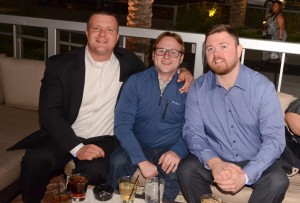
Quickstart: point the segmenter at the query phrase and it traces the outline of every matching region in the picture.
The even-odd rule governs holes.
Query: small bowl
[[[106,184],[101,184],[101,185],[94,187],[93,192],[94,192],[94,196],[97,200],[102,201],[107,201],[111,199],[113,195],[114,191],[114,189],[110,186]]]

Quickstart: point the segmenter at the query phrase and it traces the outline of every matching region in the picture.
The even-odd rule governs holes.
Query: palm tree
[[[127,26],[132,27],[147,28],[151,28],[152,24],[152,4],[154,0],[128,0],[128,9],[127,22]],[[143,53],[144,55],[145,60],[144,62],[147,67],[149,64],[148,60],[149,58],[149,54],[150,40],[148,39],[139,38],[127,37],[126,43],[126,47],[136,52]]]
[[[247,5],[247,0],[231,0],[230,3],[230,25],[234,27],[244,26],[245,24],[246,11]]]

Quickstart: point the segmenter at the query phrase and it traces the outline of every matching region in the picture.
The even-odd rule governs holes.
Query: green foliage
[[[287,40],[287,41],[292,42],[298,42],[299,44],[300,40],[300,33],[298,32],[299,33],[295,33],[288,35]]]
[[[230,19],[227,17],[229,14],[226,8],[218,6],[217,3],[212,4],[204,3],[206,2],[203,3],[192,6],[194,7],[185,6],[187,7],[181,8],[178,12],[176,30],[193,32],[198,33],[204,33],[212,26],[216,24],[223,23],[229,23],[225,20]],[[213,10],[214,8],[216,11],[214,15],[210,17],[209,15],[209,11]]]
[[[253,29],[252,29],[246,26],[239,26],[241,27],[236,27],[235,29],[239,36],[245,38],[254,38],[261,39],[262,35],[263,34],[259,31],[261,30]]]

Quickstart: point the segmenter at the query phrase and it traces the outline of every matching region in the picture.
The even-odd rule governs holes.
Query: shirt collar
[[[90,66],[96,68],[102,68],[106,63],[110,62],[116,58],[114,54],[114,52],[111,56],[109,60],[101,62],[94,61],[94,60],[90,54],[86,45],[85,58],[87,62],[87,64],[88,62]]]
[[[236,82],[235,81],[234,87],[237,87],[241,89],[246,90],[247,84],[249,79],[246,73],[246,67],[242,64],[240,64],[240,67]],[[210,70],[208,74],[211,74],[212,79],[211,88],[212,89],[216,88],[217,87],[222,87],[217,79],[216,75],[211,71]]]

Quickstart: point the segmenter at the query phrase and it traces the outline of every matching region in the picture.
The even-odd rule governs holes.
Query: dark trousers
[[[158,170],[159,177],[165,180],[165,183],[163,199],[168,200],[174,200],[180,191],[179,184],[176,173],[170,172],[172,173],[167,174],[162,170],[161,166],[157,164],[159,159],[163,153],[169,150],[169,148],[142,148],[147,160],[156,165]],[[132,165],[130,158],[123,148],[119,147],[111,156],[110,169],[108,177],[108,184],[109,184],[116,189],[118,189],[118,178],[124,176],[132,176],[137,169],[139,165]]]
[[[105,157],[92,160],[93,161],[81,161],[73,157],[70,153],[64,155],[62,151],[54,141],[49,137],[45,138],[39,145],[27,150],[21,162],[21,192],[24,203],[40,203],[43,197],[50,180],[53,177],[62,174],[65,166],[71,159],[74,159],[75,165],[74,173],[82,173],[89,176],[90,178],[89,184],[93,185],[97,185],[104,182],[109,169],[109,164],[110,156],[118,145],[114,136],[102,136],[96,138],[86,139],[88,140],[82,139],[83,144],[90,144],[92,143],[100,147],[102,147],[105,152]]]
[[[192,203],[199,203],[200,199],[202,195],[212,193],[210,186],[213,182],[212,171],[205,169],[196,156],[190,154],[186,157],[180,162],[179,167],[177,171],[179,181],[182,192],[187,202]],[[281,165],[276,162],[268,168],[263,172],[261,177],[252,185],[253,191],[249,200],[249,203],[281,203],[284,198],[285,193],[289,185],[289,181],[286,174],[283,170]],[[246,162],[234,163],[242,167],[248,163]]]

